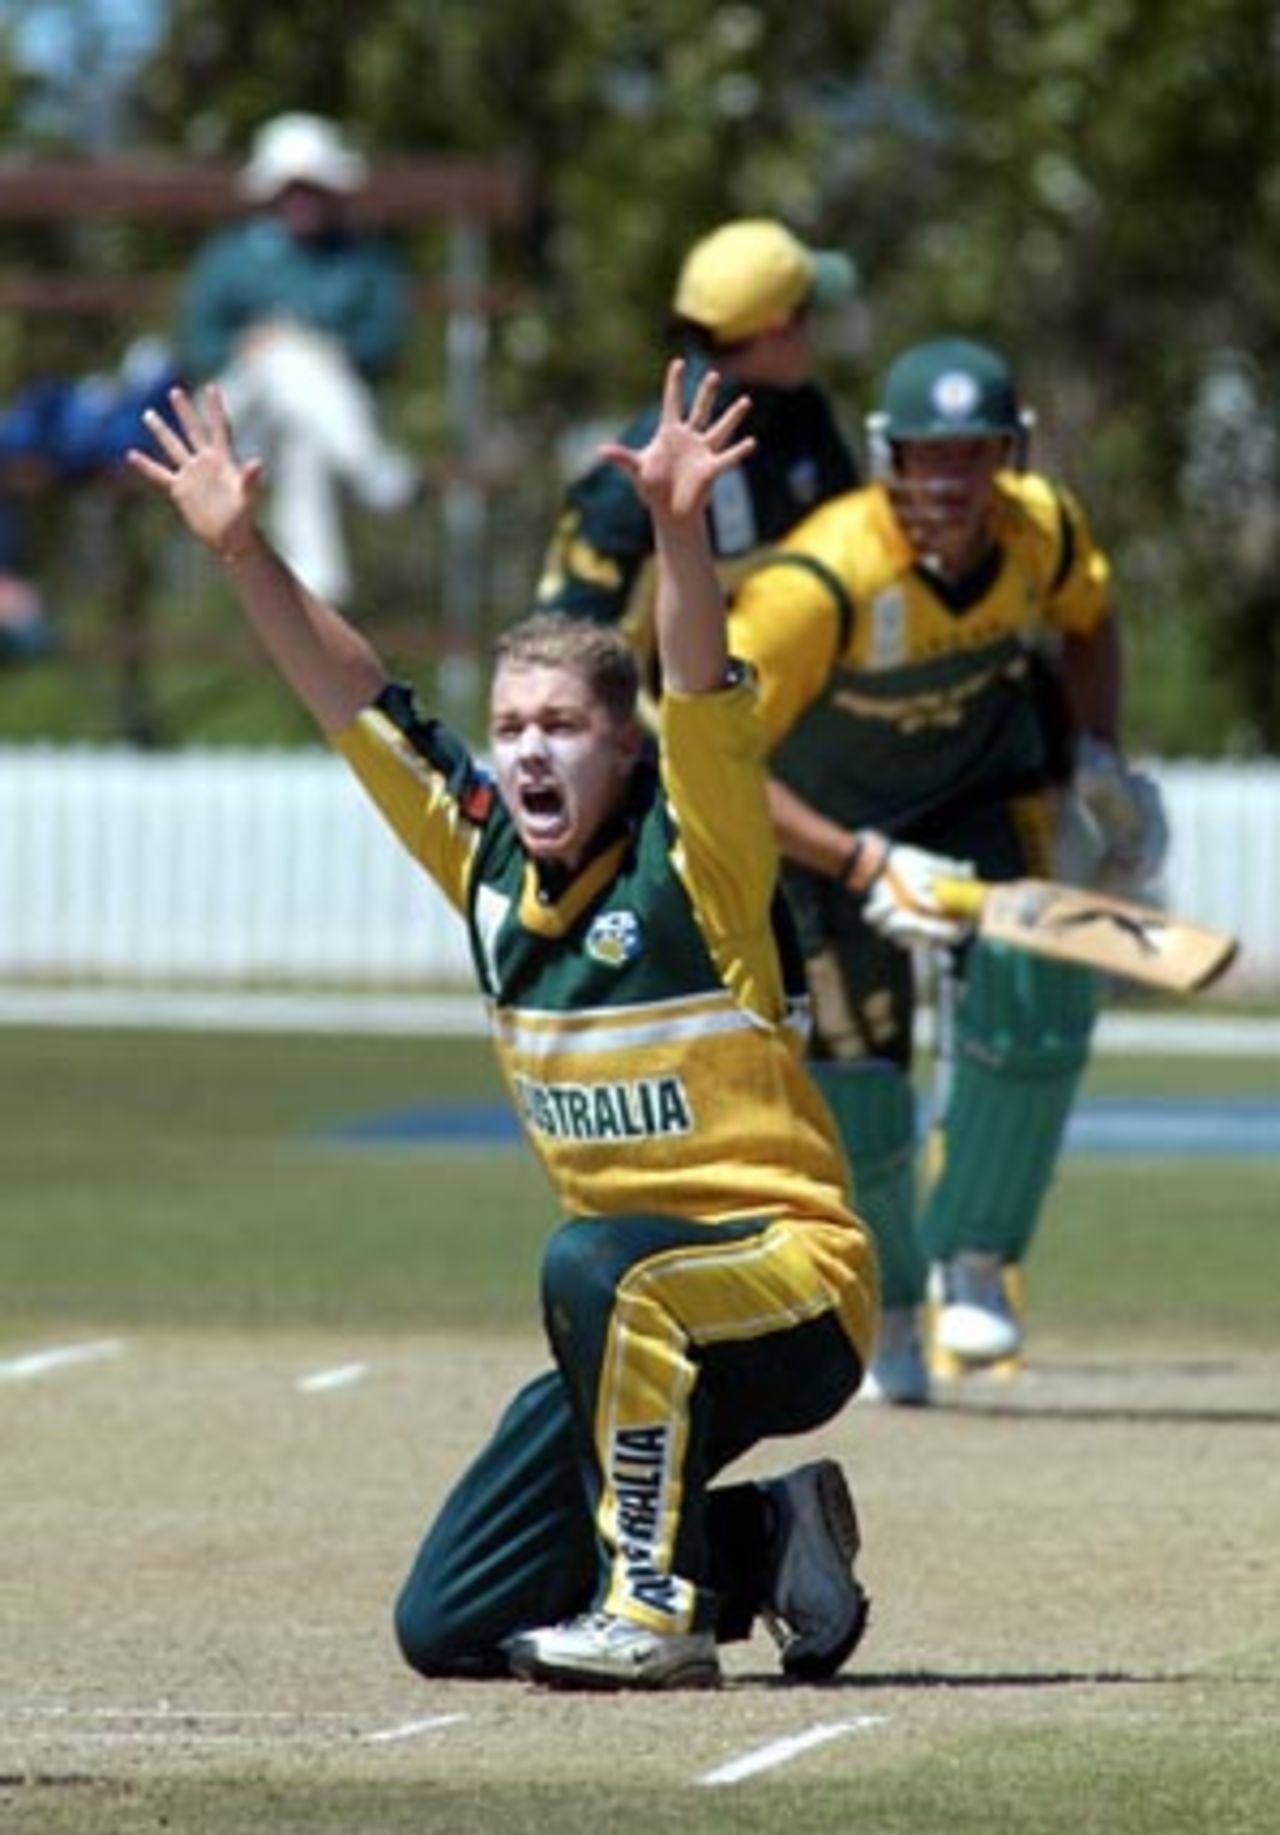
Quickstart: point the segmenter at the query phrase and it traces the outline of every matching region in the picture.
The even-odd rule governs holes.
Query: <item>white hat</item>
[[[346,143],[334,124],[320,116],[297,112],[283,114],[265,123],[256,134],[249,159],[239,175],[242,193],[253,202],[267,202],[292,182],[304,183],[342,195],[360,190],[368,176],[367,160]]]

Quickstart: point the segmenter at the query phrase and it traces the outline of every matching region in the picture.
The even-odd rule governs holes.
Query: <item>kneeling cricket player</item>
[[[257,519],[263,466],[237,460],[221,396],[172,394],[173,419],[146,417],[160,458],[135,450],[130,459],[215,555],[265,649],[407,846],[464,915],[509,1092],[567,1216],[545,1248],[541,1302],[553,1366],[519,1394],[429,1530],[398,1602],[396,1627],[406,1659],[425,1675],[516,1675],[569,1688],[707,1686],[719,1680],[718,1643],[747,1635],[758,1614],[776,1631],[787,1675],[814,1680],[834,1674],[859,1641],[868,1611],[854,1568],[859,1526],[837,1463],[818,1459],[772,1481],[711,1486],[714,1476],[764,1438],[815,1430],[853,1397],[871,1354],[879,1291],[872,1238],[847,1201],[848,1173],[830,1115],[804,1068],[804,971],[781,908],[753,685],[727,656],[724,609],[709,550],[704,511],[713,482],[750,450],[737,435],[746,400],[713,419],[714,375],[683,411],[679,362],[668,371],[661,423],[643,451],[612,448],[654,518],[661,571],[658,620],[665,693],[657,764],[636,715],[636,666],[617,634],[550,614],[514,626],[499,643],[490,702],[491,777],[452,732],[421,714],[360,633],[303,587],[263,538]]]

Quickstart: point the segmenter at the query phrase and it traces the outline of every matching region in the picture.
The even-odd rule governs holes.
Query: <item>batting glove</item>
[[[972,919],[949,916],[937,890],[939,881],[974,878],[973,864],[904,844],[892,844],[865,894],[864,917],[879,934],[904,947],[919,943],[952,946],[962,943],[972,927]]]
[[[1111,746],[1087,736],[1080,742],[1074,789],[1098,829],[1104,850],[1098,877],[1119,891],[1121,881],[1137,890],[1157,875],[1168,850],[1169,831],[1160,790],[1150,775],[1130,769]]]

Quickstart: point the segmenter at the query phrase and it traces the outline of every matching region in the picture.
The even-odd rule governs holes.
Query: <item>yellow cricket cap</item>
[[[705,329],[719,344],[739,343],[783,324],[802,304],[817,308],[835,305],[851,295],[857,284],[856,264],[842,251],[810,249],[781,222],[762,218],[730,221],[699,240],[688,252],[678,276],[673,302],[676,315]]]

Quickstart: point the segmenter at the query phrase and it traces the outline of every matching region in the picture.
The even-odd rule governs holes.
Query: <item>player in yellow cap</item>
[[[722,583],[730,587],[770,545],[819,504],[857,483],[856,460],[825,393],[814,378],[814,315],[832,311],[855,294],[857,276],[854,262],[840,250],[811,247],[780,221],[767,217],[726,221],[691,245],[680,267],[672,297],[672,340],[685,356],[688,400],[713,365],[720,377],[719,408],[749,391],[751,405],[746,429],[757,441],[749,457],[718,480],[708,505],[711,539]],[[654,537],[648,512],[619,467],[600,460],[570,483],[536,591],[539,605],[622,627],[641,660],[648,688],[654,689]],[[654,402],[622,430],[620,443],[637,450],[651,438],[661,410]]]

